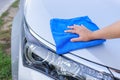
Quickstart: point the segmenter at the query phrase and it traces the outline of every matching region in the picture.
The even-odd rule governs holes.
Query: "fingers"
[[[84,41],[82,39],[82,37],[77,37],[79,38],[72,38],[71,41],[72,42]]]
[[[68,26],[68,28],[72,29],[76,29],[76,27],[80,27],[81,26],[75,24],[72,26]]]
[[[65,30],[65,32],[74,33],[76,33],[75,30]]]
[[[67,26],[69,27],[67,28],[74,29],[74,26]]]
[[[76,33],[76,29],[80,26],[79,25],[75,25],[75,23],[73,26],[69,26],[67,27],[71,29],[69,30],[65,30],[65,32]]]
[[[91,36],[90,38],[90,34],[93,33],[89,30],[83,25],[79,26],[80,25],[72,25],[74,26],[69,26],[67,27],[71,29],[67,30],[65,30],[65,32],[74,33],[79,35],[80,36],[76,38],[72,38],[71,41],[73,42],[82,41],[86,41],[90,40]]]

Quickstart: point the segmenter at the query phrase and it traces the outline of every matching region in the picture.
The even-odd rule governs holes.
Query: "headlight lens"
[[[102,72],[100,72],[89,67],[79,63],[73,61],[62,56],[55,54],[54,51],[51,50],[47,47],[43,45],[43,44],[33,37],[29,31],[28,27],[27,27],[25,23],[24,27],[26,40],[27,40],[25,47],[24,55],[25,57],[24,56],[26,63],[24,64],[26,64],[41,71],[46,74],[46,73],[50,75],[50,76],[54,76],[54,78],[61,80],[113,80],[112,76],[109,74]],[[61,77],[62,74],[62,79]],[[70,78],[72,79],[67,79]],[[69,77],[66,77],[67,76]]]
[[[111,71],[115,78],[115,80],[120,80],[120,70],[112,69],[114,68],[109,68],[110,72]]]
[[[37,67],[41,67],[40,64],[44,64],[43,63],[48,65],[49,66],[54,66],[54,70],[56,70],[56,72],[58,75],[71,76],[77,78],[79,80],[79,79],[86,80],[113,80],[111,76],[112,75],[106,74],[108,73],[103,73],[88,67],[82,64],[78,63],[75,62],[65,58],[61,56],[57,55],[54,53],[42,47],[34,45],[35,44],[27,43],[26,47],[28,51],[26,58],[28,59],[30,66],[32,63],[32,65],[36,64],[40,66]],[[31,56],[29,55],[34,54],[34,57],[33,55]],[[35,56],[36,54],[36,58]]]

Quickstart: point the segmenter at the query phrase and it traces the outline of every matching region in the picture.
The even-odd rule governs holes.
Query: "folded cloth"
[[[68,30],[67,26],[71,26],[75,24],[77,25],[81,25],[81,24],[85,26],[87,28],[92,31],[98,30],[99,29],[96,24],[95,24],[90,20],[88,16],[84,16],[82,17],[78,17],[70,19],[64,19],[54,18],[50,20],[51,31],[56,45],[56,53],[58,54],[62,54],[67,53],[74,50],[85,48],[95,46],[103,43],[104,42],[106,41],[103,39],[93,40],[86,42],[81,42],[83,41],[77,42],[71,42],[70,39],[72,38],[79,37],[79,35],[77,34],[70,33],[66,33],[63,31]]]

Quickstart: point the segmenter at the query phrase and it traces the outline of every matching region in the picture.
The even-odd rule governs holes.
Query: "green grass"
[[[10,55],[9,55],[4,52],[3,51],[0,47],[0,80],[11,80],[11,60]]]
[[[11,60],[10,53],[7,53],[4,51],[10,47],[10,43],[6,41],[9,41],[10,39],[10,31],[9,30],[7,31],[1,31],[0,34],[0,39],[6,42],[4,43],[0,43],[0,80],[11,80]]]
[[[3,13],[1,17],[2,18],[6,17],[9,13],[7,12],[9,11],[7,11]]]
[[[4,24],[4,19],[3,18],[7,16],[9,14],[8,11],[4,12],[0,17],[0,29]]]
[[[12,7],[17,8],[19,3],[19,0],[16,0],[12,5]]]
[[[2,40],[6,41],[10,41],[11,30],[9,29],[10,30],[0,31],[0,40],[1,40],[4,41]]]
[[[1,27],[2,25],[3,27],[4,21],[0,16],[0,29]]]

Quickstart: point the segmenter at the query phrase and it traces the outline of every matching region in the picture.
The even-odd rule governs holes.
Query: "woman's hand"
[[[72,38],[71,40],[72,42],[81,41],[88,41],[93,39],[92,36],[93,32],[89,30],[84,26],[83,25],[79,26],[80,25],[76,25],[72,26],[69,26],[67,27],[71,29],[67,30],[65,30],[65,32],[74,33],[79,35],[80,36],[76,38]]]

